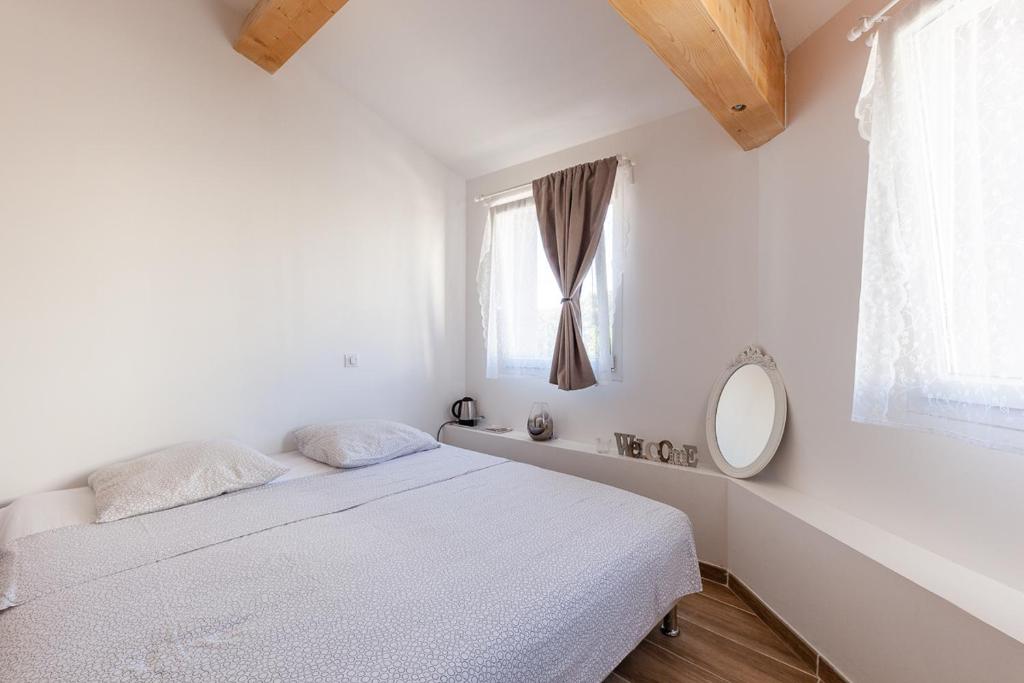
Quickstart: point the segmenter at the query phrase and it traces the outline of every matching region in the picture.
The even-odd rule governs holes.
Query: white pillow
[[[357,419],[302,427],[293,433],[298,449],[304,456],[338,468],[356,468],[375,464],[421,451],[437,448],[441,445],[428,434],[407,425],[386,420],[372,419]]]
[[[195,502],[226,493],[264,484],[286,472],[287,468],[248,446],[228,440],[208,440],[185,443],[125,462],[103,467],[90,475],[88,482],[94,492],[98,522],[107,522]]]
[[[72,489],[52,491],[26,495],[15,500],[8,506],[0,510],[0,549],[19,538],[61,527],[91,523],[95,521],[94,497],[91,489],[86,486]]]

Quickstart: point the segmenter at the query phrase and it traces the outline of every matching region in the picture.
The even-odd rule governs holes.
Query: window
[[[990,446],[1024,452],[1024,185],[1019,167],[1024,158],[1024,68],[1024,4],[1018,0],[949,0],[914,4],[884,27],[875,43],[858,111],[863,135],[871,142],[854,409],[854,419],[937,431]]]
[[[561,293],[543,249],[532,193],[526,192],[503,197],[490,206],[477,277],[483,321],[487,361],[485,374],[488,378],[522,376],[548,377],[561,310]],[[587,353],[599,381],[622,380],[622,358],[622,266],[625,254],[628,176],[620,167],[597,255],[585,278],[580,295],[581,321]]]

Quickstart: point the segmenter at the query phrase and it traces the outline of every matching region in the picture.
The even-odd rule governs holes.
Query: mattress
[[[448,446],[371,467],[300,478],[111,523],[63,527],[14,540],[0,555],[0,680],[163,680],[524,681],[601,681],[682,595],[701,590],[690,520],[676,509],[618,489],[483,454]]]

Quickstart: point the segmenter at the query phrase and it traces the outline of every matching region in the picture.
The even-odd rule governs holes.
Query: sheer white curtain
[[[940,432],[992,447],[1024,452],[1024,170],[1024,0],[915,0],[883,25],[876,39],[857,110],[862,134],[871,144],[853,419]]]
[[[534,202],[530,190],[494,200],[489,208],[477,274],[477,281],[486,351],[486,377],[491,378],[517,376],[548,377],[561,308],[561,294],[542,247]],[[629,228],[628,219],[632,203],[629,167],[619,167],[598,253],[581,289],[581,317],[586,348],[598,381],[617,381],[622,379],[622,307],[623,267]]]

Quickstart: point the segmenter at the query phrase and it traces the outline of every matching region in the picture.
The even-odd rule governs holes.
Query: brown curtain
[[[564,390],[584,389],[597,383],[584,343],[581,328],[579,301],[580,289],[598,248],[613,188],[618,161],[616,156],[557,172],[532,182],[533,191],[543,245],[552,270],[561,287],[562,307],[549,381]]]

